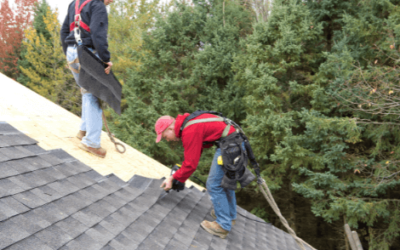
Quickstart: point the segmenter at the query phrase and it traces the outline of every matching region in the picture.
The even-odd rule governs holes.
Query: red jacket
[[[198,165],[199,160],[202,153],[203,148],[209,148],[213,144],[203,145],[203,142],[212,142],[218,140],[221,136],[226,126],[226,122],[208,122],[206,123],[199,123],[191,125],[186,128],[182,131],[181,139],[184,149],[184,160],[181,167],[173,176],[173,178],[183,183],[189,178],[196,169]],[[176,119],[175,126],[175,133],[178,138],[179,136],[180,128],[185,119],[191,114],[186,113],[183,115],[178,115]],[[207,114],[203,114],[192,120],[216,117],[215,115]],[[228,134],[234,133],[235,128],[232,126]]]

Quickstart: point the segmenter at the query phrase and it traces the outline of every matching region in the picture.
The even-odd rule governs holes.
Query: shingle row
[[[197,249],[217,250],[256,249],[299,249],[291,236],[238,207],[237,223],[225,240],[213,236],[202,229],[199,224],[205,219],[212,220],[210,213],[212,206],[207,193],[187,188],[183,191],[166,193],[159,187],[162,181],[136,176],[126,183],[114,175],[102,176],[62,150],[45,151],[36,145],[37,142],[24,135],[6,123],[0,123],[0,249],[61,249],[65,250],[80,249],[90,250],[133,249],[149,250],[166,249]]]

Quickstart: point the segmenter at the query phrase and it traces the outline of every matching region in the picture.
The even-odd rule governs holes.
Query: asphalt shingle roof
[[[159,249],[197,249],[233,250],[262,249],[285,250],[300,249],[290,235],[258,218],[239,207],[237,222],[225,240],[208,233],[199,226],[203,219],[212,220],[210,213],[212,205],[207,193],[193,188],[188,188],[181,192],[171,192],[167,194],[160,188],[162,180],[151,179],[136,175],[126,183],[114,175],[102,176],[62,150],[45,151],[37,145],[37,141],[30,138],[6,123],[0,122],[0,249],[57,249],[68,250],[77,249],[81,250],[142,249],[154,250]]]

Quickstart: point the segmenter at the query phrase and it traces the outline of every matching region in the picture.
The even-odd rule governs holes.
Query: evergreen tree
[[[144,0],[137,1],[135,0],[119,0],[112,4],[111,7],[109,17],[109,47],[112,52],[113,71],[122,83],[126,81],[129,75],[128,70],[137,67],[139,63],[134,56],[135,53],[140,53],[142,42],[142,32],[152,28],[154,24],[154,17],[158,10],[159,0],[149,2]]]
[[[36,2],[34,5],[34,16],[33,22],[32,24],[34,29],[36,30],[37,34],[42,34],[44,37],[46,41],[50,40],[51,36],[49,32],[47,30],[43,18],[46,14],[48,9],[50,7],[46,1],[47,0],[43,0],[40,2]],[[31,68],[32,66],[29,62],[26,57],[27,51],[27,47],[22,44],[21,49],[20,58],[18,61],[18,68],[20,69],[21,67],[26,68]],[[29,78],[24,74],[19,74],[17,81],[22,84],[27,85]]]
[[[329,221],[346,219],[353,228],[358,228],[364,245],[372,249],[396,249],[400,247],[399,236],[400,230],[398,212],[399,203],[394,198],[398,196],[400,189],[398,177],[399,144],[398,117],[399,108],[390,105],[398,99],[398,61],[399,55],[396,49],[399,42],[398,25],[399,18],[398,1],[372,1],[352,1],[352,6],[357,5],[357,12],[344,12],[341,17],[342,28],[335,32],[332,38],[332,49],[327,56],[327,61],[321,65],[320,71],[315,77],[315,81],[321,86],[315,108],[335,117],[351,117],[360,132],[360,142],[353,145],[349,143],[346,156],[354,168],[354,174],[348,172],[346,176],[335,175],[334,182],[326,182],[327,186],[323,189],[341,185],[341,193],[330,194],[326,202],[320,202],[321,198],[310,196],[314,201],[313,211]],[[315,180],[322,178],[316,173],[307,173],[309,180],[303,185],[298,187],[300,193],[306,195],[311,193],[328,194],[322,190]]]
[[[355,102],[355,94],[382,106],[384,102],[378,94],[384,92],[389,99],[396,94],[388,92],[397,85],[384,84],[396,79],[397,67],[393,48],[397,44],[395,32],[398,15],[395,1],[286,1],[275,0],[268,22],[255,25],[253,34],[243,41],[246,46],[246,53],[236,58],[234,66],[237,72],[236,76],[239,84],[246,87],[245,101],[247,114],[244,122],[246,131],[250,132],[252,144],[263,167],[262,172],[270,187],[278,193],[286,192],[290,209],[285,213],[295,230],[315,247],[326,249],[326,240],[321,241],[304,234],[305,228],[296,217],[299,200],[303,202],[311,201],[311,211],[333,225],[343,227],[343,221],[348,222],[352,228],[358,229],[363,244],[371,249],[388,249],[395,246],[399,234],[398,203],[394,198],[398,192],[397,167],[398,130],[394,124],[397,117],[384,114],[374,114],[368,103]],[[345,243],[334,238],[328,249],[343,247]],[[383,83],[378,87],[368,89],[364,86],[370,86]],[[365,120],[371,121],[363,126]],[[360,104],[365,106],[362,111]]]
[[[166,114],[174,116],[179,113],[192,112],[198,109],[211,110],[218,110],[233,119],[240,120],[243,116],[244,112],[241,99],[245,88],[234,86],[234,77],[231,67],[234,55],[240,51],[239,38],[251,32],[251,13],[243,4],[237,1],[194,1],[192,7],[183,3],[175,2],[175,6],[167,13],[158,15],[155,27],[150,30],[144,30],[141,53],[137,53],[137,59],[140,63],[137,68],[129,71],[130,77],[123,87],[127,102],[127,108],[120,117],[116,117],[115,123],[116,135],[127,143],[167,165],[173,164],[183,160],[183,152],[175,146],[171,149],[169,145],[164,142],[155,145],[154,123],[159,116]],[[201,175],[208,174],[211,159],[212,149],[204,152],[196,174]],[[200,176],[204,180],[207,176]]]
[[[31,66],[26,68],[21,65],[21,71],[29,80],[26,85],[36,92],[45,97],[67,109],[75,113],[80,113],[80,98],[79,89],[74,81],[71,73],[66,67],[66,61],[60,41],[59,35],[60,25],[57,19],[57,11],[51,11],[50,7],[43,2],[47,9],[44,15],[40,17],[43,21],[45,28],[41,34],[36,29],[32,28],[25,30],[26,40],[23,42],[27,50],[26,55],[26,59]],[[46,35],[50,35],[49,39],[46,39]],[[44,27],[40,25],[37,27],[41,28]]]

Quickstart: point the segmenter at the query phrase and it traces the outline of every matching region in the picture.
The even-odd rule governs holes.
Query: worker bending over
[[[243,141],[237,127],[233,126],[230,120],[218,115],[219,113],[211,111],[199,111],[190,114],[179,115],[175,118],[168,116],[163,116],[158,119],[155,124],[155,130],[157,135],[156,144],[162,139],[169,141],[182,141],[184,152],[184,159],[181,168],[163,182],[161,186],[166,191],[171,190],[174,181],[183,184],[191,176],[196,169],[201,155],[204,148],[208,148],[214,145],[217,146],[207,181],[206,185],[214,208],[211,212],[211,216],[217,220],[212,222],[205,220],[200,224],[206,231],[225,239],[237,217],[235,189],[237,180],[244,187],[254,179],[254,175],[246,168],[247,162],[247,158]],[[228,165],[232,168],[228,170],[224,165]],[[222,164],[222,159],[227,163],[232,164]],[[221,153],[221,145],[225,150]]]

